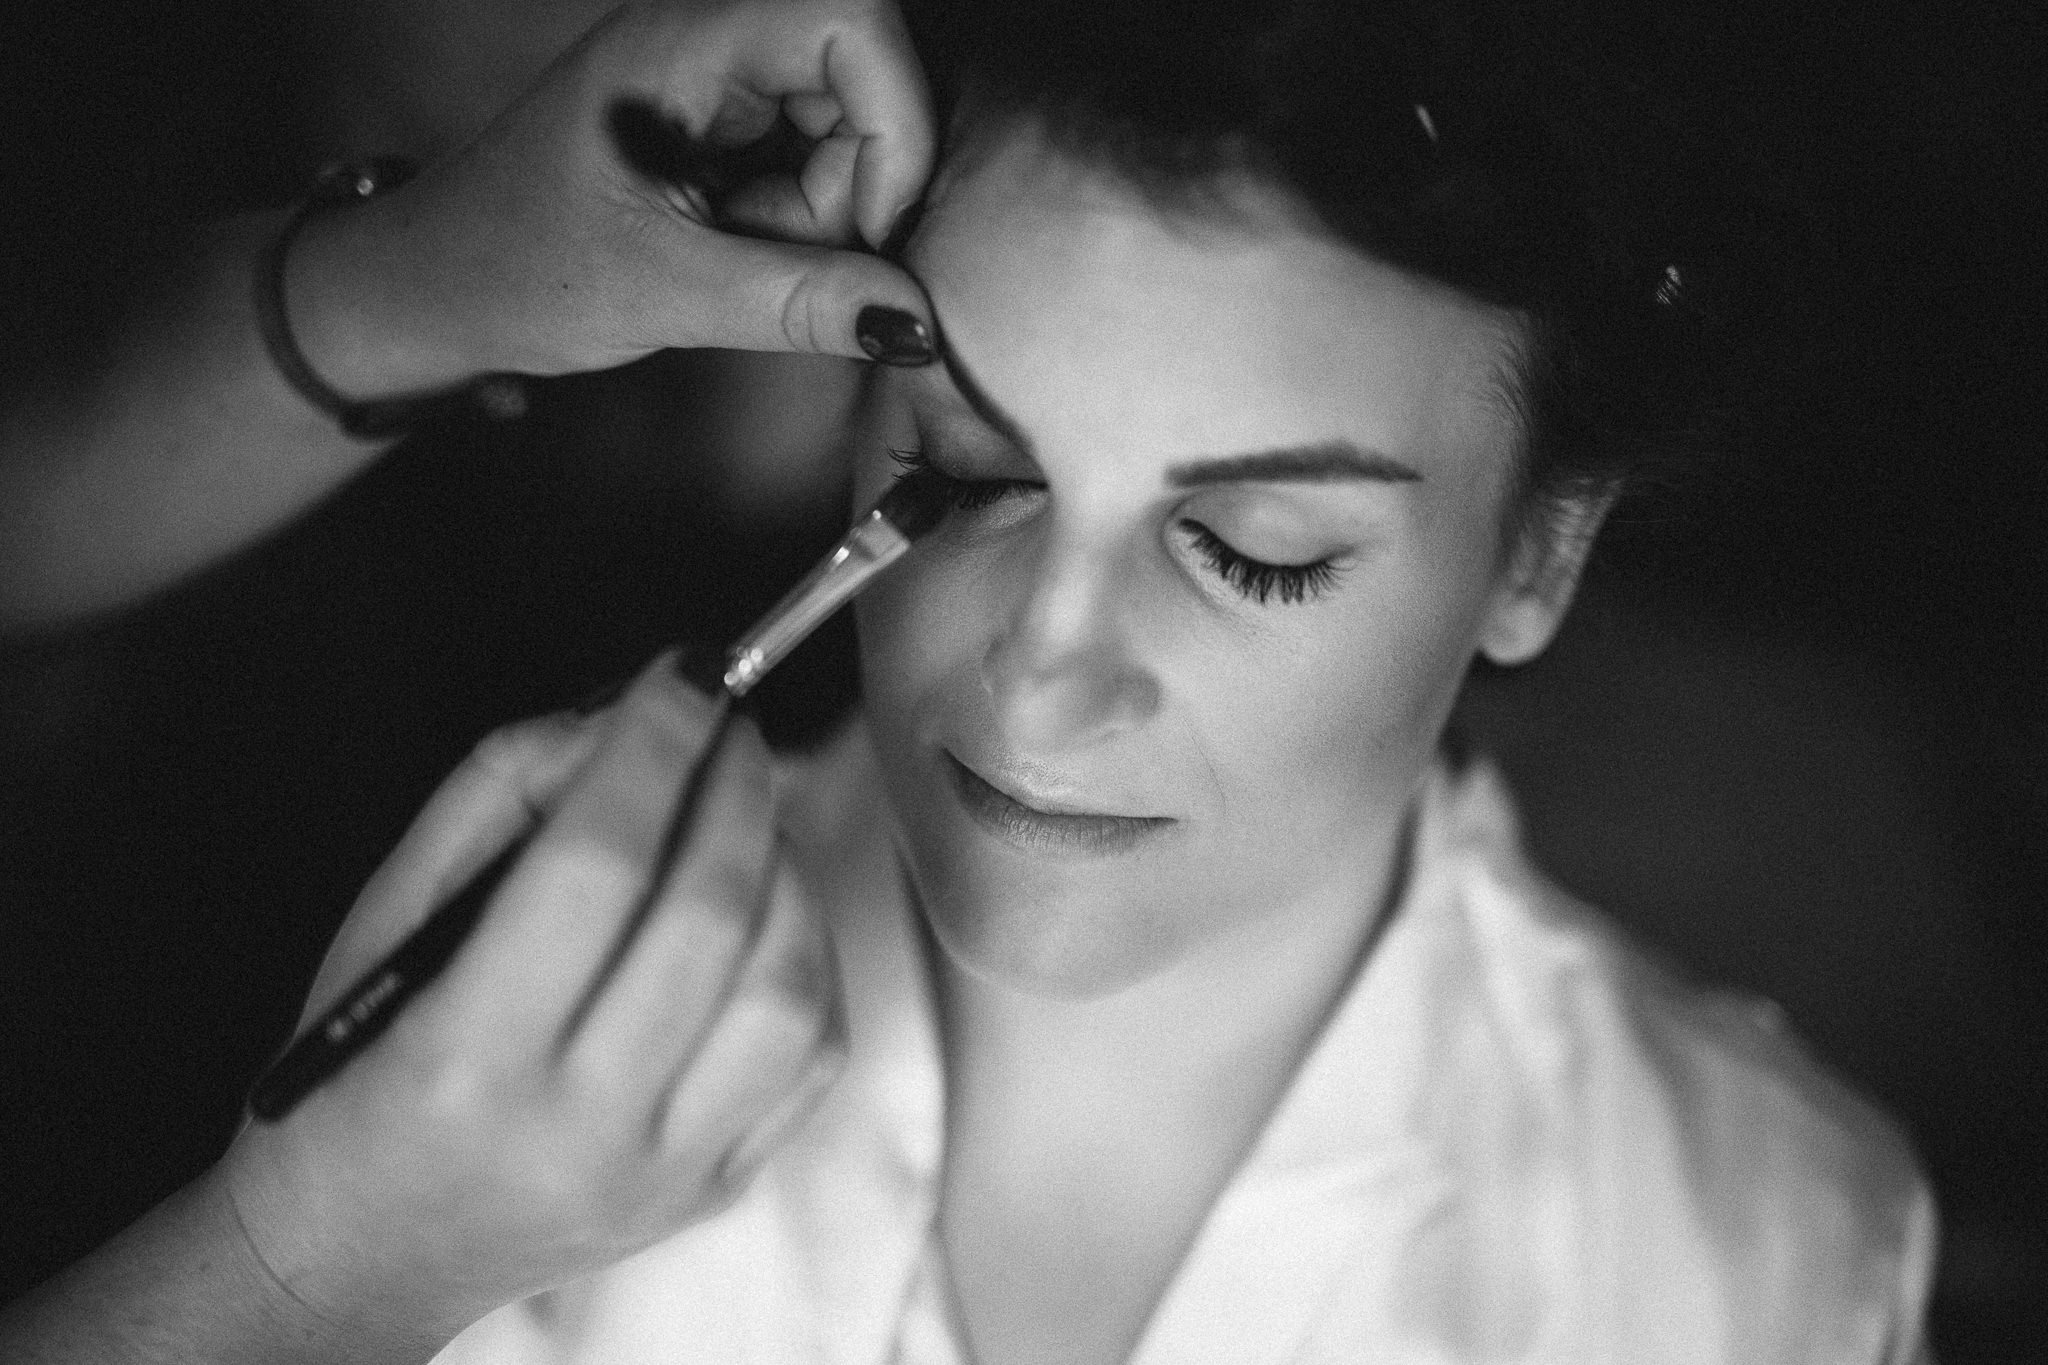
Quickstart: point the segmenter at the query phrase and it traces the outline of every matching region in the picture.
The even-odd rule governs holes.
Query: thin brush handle
[[[913,541],[938,525],[948,506],[946,482],[928,475],[911,475],[897,480],[869,512],[858,520],[836,548],[722,659],[722,674],[700,676],[701,657],[678,665],[686,679],[713,689],[717,710],[708,742],[691,767],[672,806],[650,880],[601,969],[566,1024],[572,1033],[629,949],[664,888],[694,824],[711,763],[725,733],[733,703],[829,615],[905,554]],[[263,1073],[251,1090],[247,1107],[256,1120],[279,1120],[388,1028],[403,1005],[446,967],[477,924],[495,892],[534,837],[532,830],[515,840],[353,986]]]
[[[529,830],[496,855],[454,896],[436,910],[288,1046],[252,1087],[247,1101],[250,1115],[266,1123],[280,1120],[389,1028],[405,1004],[448,965],[479,922],[495,893],[538,832]],[[627,948],[657,898],[692,827],[713,760],[731,717],[730,694],[718,693],[716,718],[705,746],[692,765],[672,807],[655,860],[656,873],[590,992],[579,1003],[575,1017],[580,1018]]]
[[[385,1031],[406,1002],[446,966],[475,927],[493,895],[532,839],[531,831],[515,840],[496,856],[452,898],[437,909],[285,1050],[250,1089],[248,1110],[258,1121],[273,1122],[280,1119]]]

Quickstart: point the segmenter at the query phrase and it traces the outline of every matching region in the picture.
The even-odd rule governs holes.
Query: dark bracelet
[[[327,167],[258,260],[254,280],[254,302],[259,329],[268,354],[279,373],[308,403],[331,416],[346,434],[363,439],[392,439],[439,419],[478,414],[502,420],[524,415],[528,399],[522,376],[506,373],[489,374],[448,391],[357,402],[342,396],[316,374],[291,334],[284,297],[287,252],[303,225],[318,213],[388,191],[410,178],[418,166],[407,158],[385,157]]]

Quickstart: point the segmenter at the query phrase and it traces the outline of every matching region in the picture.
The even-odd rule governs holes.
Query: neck
[[[937,1224],[962,1332],[976,1357],[991,1362],[1096,1362],[1128,1359],[1212,1208],[1243,1161],[1400,892],[1406,846],[1405,825],[1368,844],[1356,876],[1261,918],[1252,926],[1138,983],[1093,1000],[1047,998],[968,971],[941,949],[934,949],[948,1085],[945,1156]]]
[[[1008,1152],[1014,1159],[1084,1170],[1119,1152],[1159,1160],[1161,1172],[1236,1163],[1258,1133],[1355,971],[1403,887],[1407,822],[1370,846],[1344,883],[1317,888],[1297,903],[1143,981],[1090,1000],[1046,997],[971,972],[934,946],[948,1086],[948,1148],[955,1152]]]

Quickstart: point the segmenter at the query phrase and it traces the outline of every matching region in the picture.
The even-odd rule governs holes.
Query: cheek
[[[920,713],[928,712],[936,694],[951,680],[971,679],[987,646],[987,611],[978,603],[963,575],[952,573],[936,545],[928,543],[913,550],[910,556],[856,600],[856,609],[865,709],[877,732],[899,743],[914,738]]]
[[[1248,651],[1246,671],[1234,678],[1213,668],[1188,674],[1188,685],[1202,691],[1203,731],[1209,736],[1236,819],[1292,832],[1269,836],[1307,843],[1341,838],[1343,831],[1402,808],[1433,756],[1437,740],[1471,658],[1485,595],[1482,580],[1441,561],[1428,571],[1398,572],[1385,565],[1340,606],[1303,626],[1292,647]]]

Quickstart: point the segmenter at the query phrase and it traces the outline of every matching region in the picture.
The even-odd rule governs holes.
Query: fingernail
[[[936,350],[929,331],[923,322],[907,311],[882,305],[869,305],[861,310],[856,319],[856,337],[861,349],[872,359],[891,366],[908,367],[926,365],[936,359]]]

